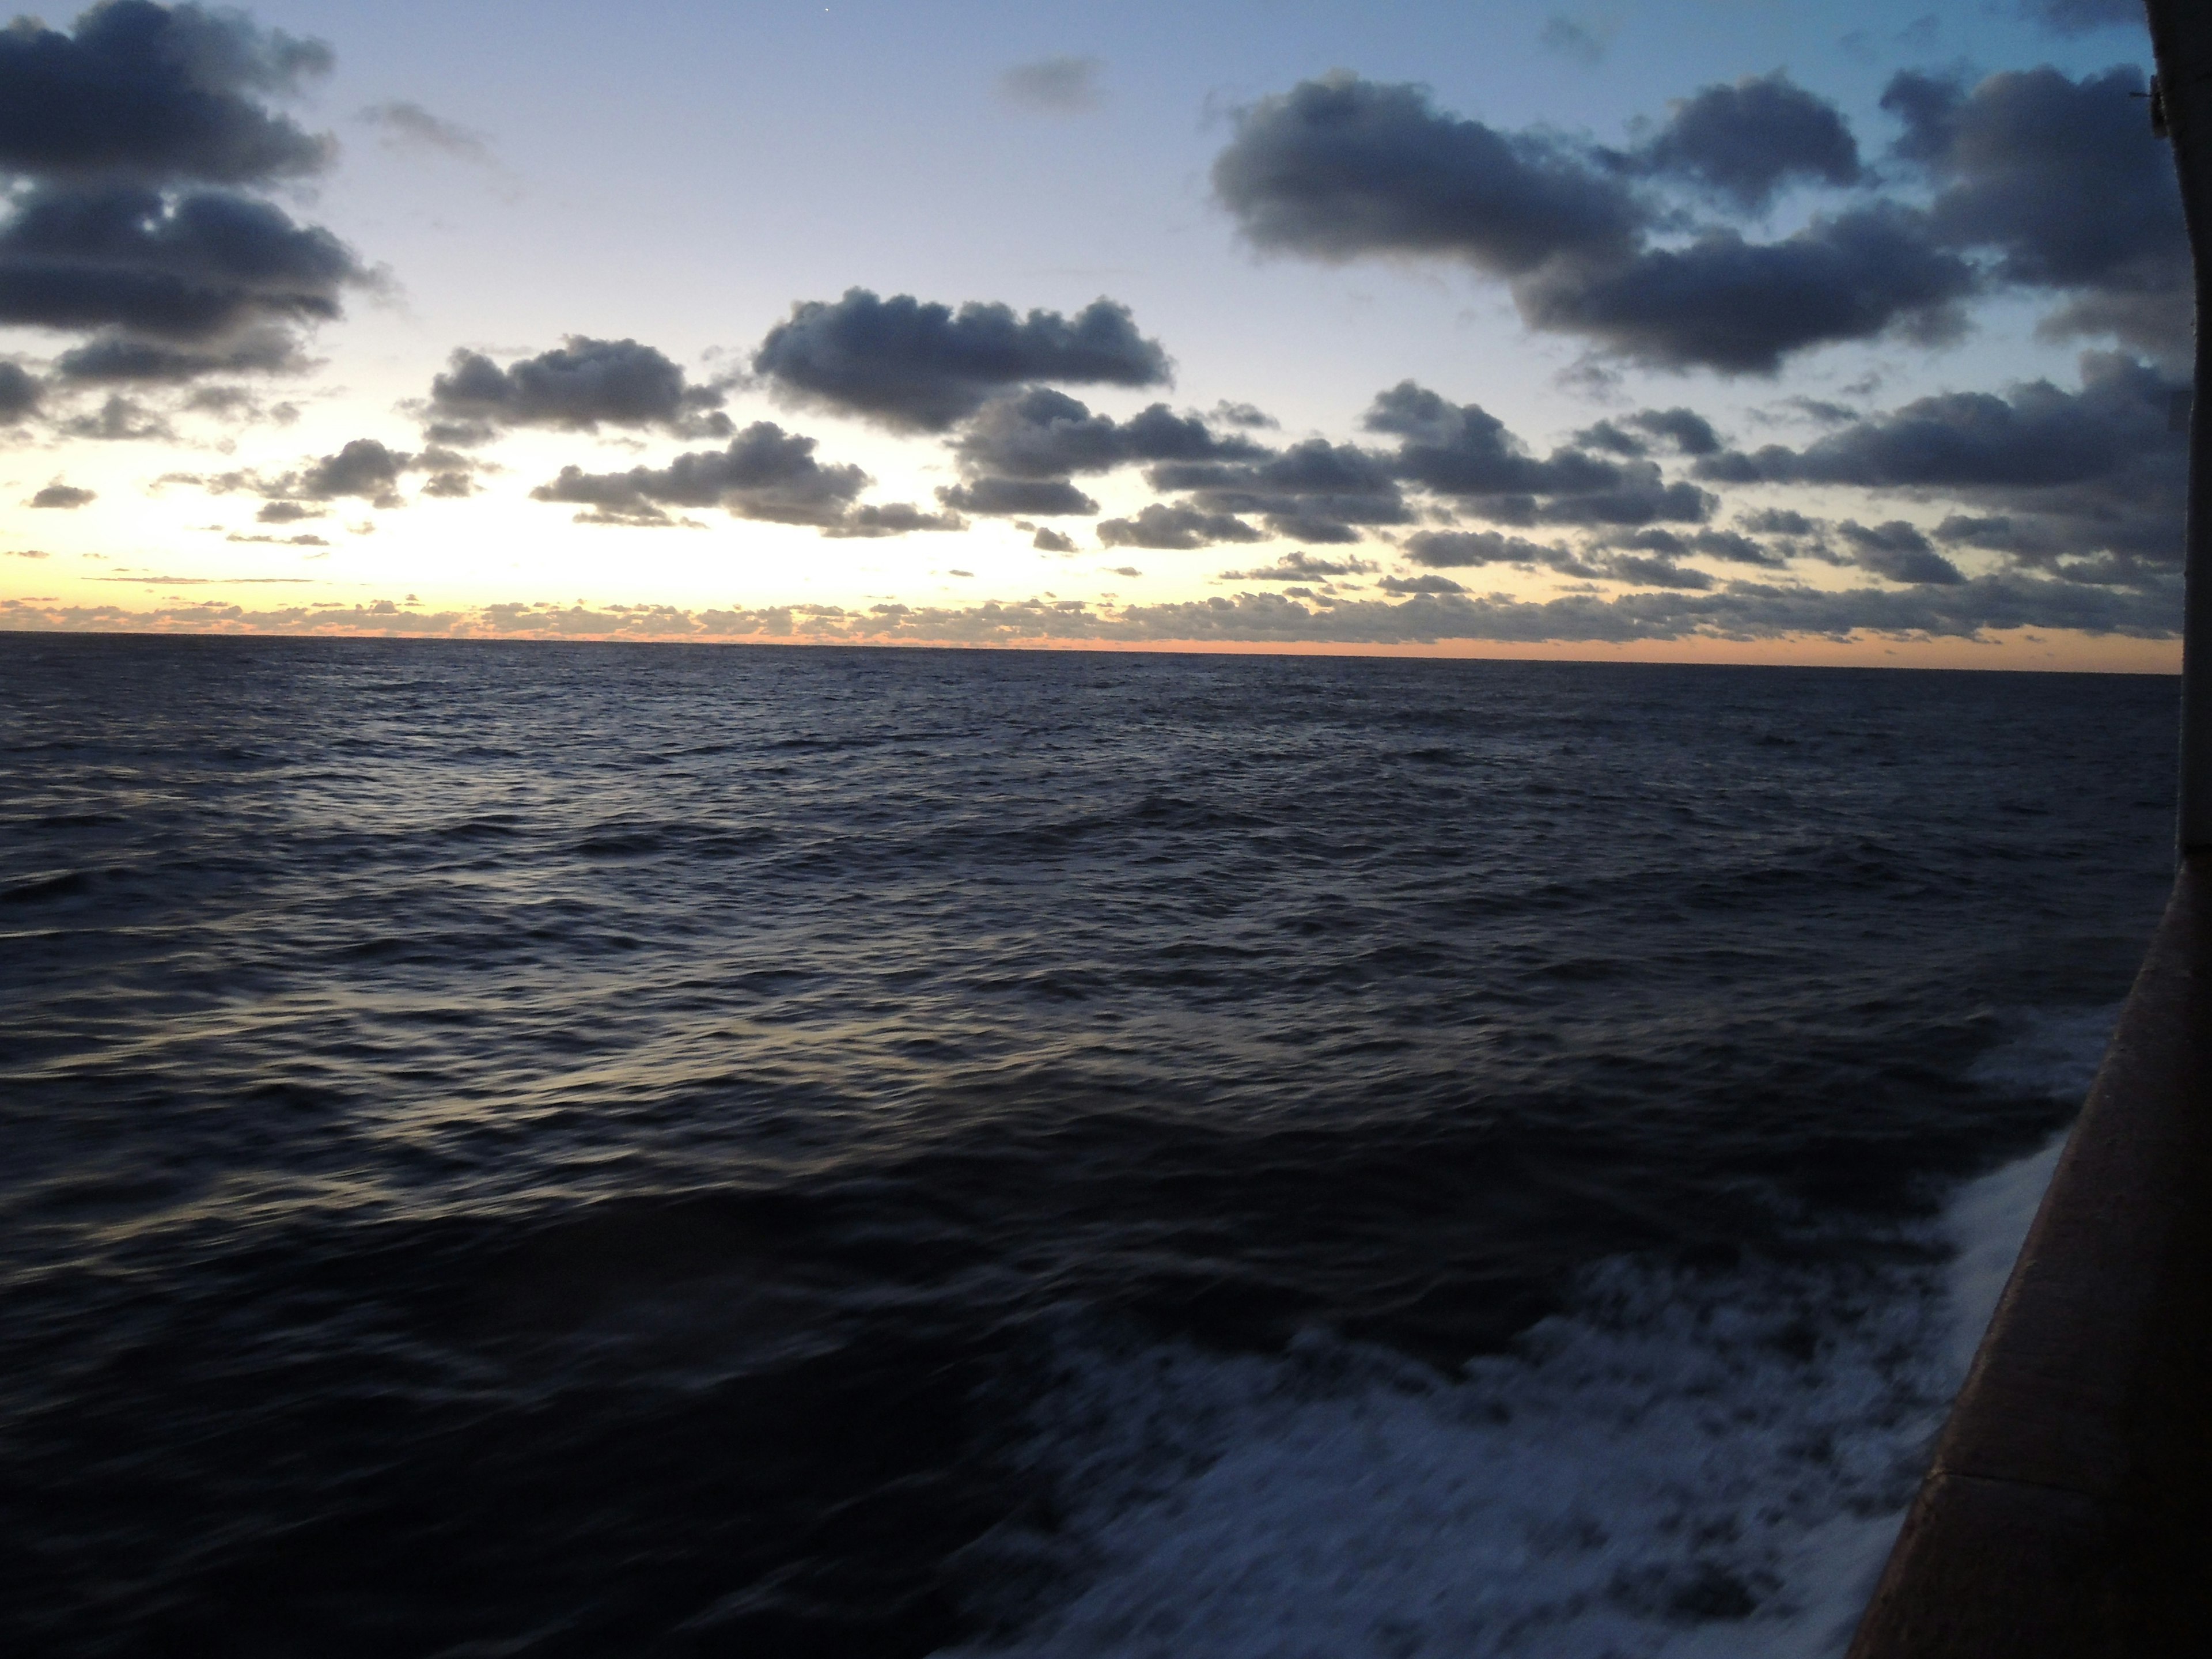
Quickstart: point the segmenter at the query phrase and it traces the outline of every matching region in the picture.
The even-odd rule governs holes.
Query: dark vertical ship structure
[[[2191,416],[2177,884],[2099,1073],[1850,1651],[1853,1659],[2095,1659],[2212,1653],[2212,417],[2199,398]],[[2205,291],[2212,236],[2212,0],[2147,0],[2156,64],[2149,117],[2172,144],[2197,273],[2196,386],[2212,384]]]

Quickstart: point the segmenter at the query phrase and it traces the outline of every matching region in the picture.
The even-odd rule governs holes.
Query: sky
[[[2136,0],[1982,0],[1952,5],[1698,0],[1652,3],[764,4],[668,0],[263,4],[246,10],[115,0],[0,33],[0,628],[1393,653],[2166,671],[2178,667],[2191,285],[2171,158],[2145,113],[2149,48]]]

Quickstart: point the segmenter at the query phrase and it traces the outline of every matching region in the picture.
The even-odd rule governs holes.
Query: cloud
[[[1419,593],[1403,599],[1308,600],[1287,592],[1246,592],[1188,602],[1109,607],[1042,598],[941,608],[887,605],[860,613],[830,605],[688,610],[661,605],[592,607],[497,604],[467,611],[427,611],[389,600],[249,610],[238,605],[174,603],[149,609],[0,599],[0,626],[23,630],[231,631],[637,639],[756,639],[830,643],[935,643],[1012,646],[1054,641],[1110,642],[1432,644],[1448,641],[1608,643],[1698,638],[1729,641],[1811,636],[1982,637],[1993,629],[2059,629],[2154,639],[2175,638],[2181,617],[2179,583],[2136,592],[2010,574],[1951,585],[1831,590],[1734,582],[1707,590],[1568,594],[1542,602],[1450,593]]]
[[[165,421],[137,402],[118,393],[109,396],[95,412],[71,416],[56,422],[56,428],[62,435],[108,441],[129,441],[173,439],[175,434]]]
[[[1958,307],[1977,289],[1977,272],[1965,259],[1931,243],[1923,215],[1893,204],[1877,203],[1836,215],[1815,216],[1805,228],[1776,242],[1751,242],[1730,228],[1710,228],[1683,247],[1651,247],[1608,267],[1566,263],[1533,275],[1516,289],[1516,300],[1531,326],[1583,335],[1620,355],[1665,368],[1705,368],[1732,374],[1775,373],[1785,357],[1814,347],[1873,337],[1894,331],[1919,343],[1938,343],[1956,337],[1964,326]]]
[[[1840,187],[1857,183],[1862,175],[1856,143],[1834,106],[1799,87],[1779,69],[1768,75],[1705,87],[1688,99],[1674,101],[1668,122],[1636,153],[1635,161],[1642,169],[1686,178],[1747,213],[1763,210],[1783,185],[1800,179]]]
[[[1139,336],[1129,309],[1103,297],[1071,317],[1037,308],[1022,317],[1004,304],[969,302],[957,310],[901,294],[887,300],[855,287],[835,302],[805,301],[768,333],[751,361],[754,372],[797,398],[909,430],[944,430],[972,414],[992,397],[1034,382],[1150,386],[1170,380],[1170,362],[1159,342]]]
[[[1792,509],[1778,508],[1760,508],[1739,514],[1737,521],[1744,529],[1755,532],[1802,537],[1817,534],[1827,528],[1824,522]]]
[[[1101,544],[1164,550],[1184,550],[1226,543],[1249,543],[1266,539],[1264,532],[1230,514],[1207,514],[1193,507],[1155,502],[1145,506],[1133,519],[1103,520],[1097,527]]]
[[[1544,134],[1509,134],[1437,111],[1421,87],[1377,84],[1341,70],[1257,101],[1237,113],[1234,137],[1212,165],[1213,190],[1251,242],[1262,250],[1341,261],[1377,252],[1453,254],[1495,276],[1521,276],[1559,258],[1619,258],[1631,252],[1646,215],[1624,183],[1597,170],[1582,150]]]
[[[1401,596],[1421,594],[1463,593],[1468,591],[1462,585],[1447,577],[1431,574],[1415,577],[1384,576],[1376,586],[1384,592]]]
[[[428,406],[434,416],[467,426],[527,426],[591,432],[602,423],[623,427],[660,426],[684,436],[728,437],[734,428],[718,408],[725,399],[720,386],[690,385],[683,368],[659,350],[632,339],[606,340],[569,335],[562,347],[501,367],[482,354],[456,349],[446,371],[434,377]]]
[[[1212,169],[1216,194],[1256,248],[1338,261],[1373,254],[1448,256],[1507,283],[1529,326],[1581,335],[1621,356],[1668,368],[1704,367],[1730,374],[1771,373],[1792,352],[1894,331],[1926,342],[1957,331],[1956,307],[1977,285],[1972,266],[1933,243],[1922,215],[1885,201],[1820,217],[1779,241],[1753,244],[1729,228],[1705,226],[1685,246],[1653,246],[1650,235],[1678,221],[1630,188],[1628,173],[1682,173],[1744,200],[1796,173],[1839,176],[1846,161],[1810,96],[1775,80],[1700,93],[1680,111],[1691,125],[1667,129],[1651,158],[1618,155],[1544,132],[1508,133],[1436,110],[1423,88],[1376,84],[1340,71],[1248,106]],[[1724,154],[1729,132],[1765,132],[1781,147],[1765,161]]]
[[[1685,533],[1658,528],[1638,531],[1619,539],[1613,545],[1656,553],[1669,561],[1691,556],[1705,556],[1723,562],[1771,568],[1784,568],[1789,562],[1786,557],[1739,532],[1707,527]]]
[[[2075,35],[2106,27],[2143,27],[2146,17],[2140,0],[2020,0],[2020,14],[2062,34]]]
[[[1701,522],[1711,514],[1715,499],[1692,483],[1666,482],[1657,465],[1644,459],[1613,459],[1566,447],[1540,460],[1496,417],[1475,404],[1456,405],[1408,380],[1377,395],[1362,421],[1367,429],[1396,435],[1401,441],[1392,468],[1395,475],[1499,522],[1638,525],[1657,521]],[[1682,426],[1671,416],[1658,416],[1663,425]]]
[[[434,115],[416,102],[393,100],[362,109],[358,118],[379,129],[384,146],[395,149],[438,153],[484,167],[496,166],[484,134]]]
[[[859,466],[823,464],[815,459],[816,440],[758,421],[735,435],[725,450],[685,453],[663,468],[635,467],[624,472],[590,474],[574,465],[564,466],[556,479],[531,491],[532,500],[579,505],[592,510],[578,517],[580,522],[661,526],[675,523],[664,508],[720,507],[736,519],[836,528],[870,479]]]
[[[15,422],[36,411],[40,406],[41,393],[40,383],[19,364],[11,361],[0,360],[0,422]]]
[[[322,228],[297,224],[279,207],[240,191],[311,175],[328,165],[333,146],[263,106],[331,66],[325,46],[258,27],[238,13],[111,0],[84,12],[69,34],[24,19],[0,33],[0,173],[14,176],[0,227],[0,324],[93,336],[57,365],[62,379],[180,380],[217,371],[297,369],[305,364],[296,337],[301,329],[339,315],[343,290],[377,280],[347,246]]]
[[[1341,544],[1360,540],[1366,527],[1405,523],[1413,517],[1389,456],[1356,446],[1312,438],[1252,461],[1180,461],[1159,463],[1145,474],[1156,491],[1188,495],[1191,505],[1206,514],[1262,517],[1267,527],[1280,536],[1312,542]]]
[[[1946,247],[1994,252],[1990,275],[1998,281],[2061,291],[2069,297],[2043,325],[2052,337],[2106,334],[2179,364],[2190,349],[2192,292],[2189,252],[2170,149],[2150,131],[2139,95],[2146,87],[2139,70],[2124,66],[2075,81],[2048,66],[1991,76],[1969,88],[1955,79],[1908,71],[1892,79],[1882,105],[1905,123],[1897,155],[1922,168],[1939,187],[1928,215],[1933,239]]]
[[[1001,94],[1012,102],[1030,109],[1060,114],[1076,113],[1097,108],[1104,100],[1097,80],[1104,64],[1096,57],[1061,55],[1012,66],[1002,72],[998,81]]]
[[[1272,567],[1222,572],[1217,580],[1282,582],[1323,580],[1346,575],[1370,574],[1379,568],[1373,562],[1355,556],[1340,559],[1317,558],[1302,550],[1286,553]]]
[[[272,500],[265,502],[256,513],[256,521],[270,524],[293,523],[304,520],[325,516],[328,509],[308,506],[292,500]]]
[[[1555,15],[1547,20],[1539,31],[1538,41],[1545,49],[1592,67],[1602,62],[1607,53],[1609,42],[1601,33],[1579,21]]]
[[[1220,424],[1247,430],[1272,429],[1279,428],[1279,422],[1273,416],[1249,403],[1224,399],[1217,403],[1212,412],[1212,418]]]
[[[299,495],[311,500],[327,501],[349,497],[367,499],[378,507],[390,507],[402,504],[396,486],[415,458],[404,452],[395,452],[374,438],[350,441],[335,453],[313,461],[299,477],[295,488]]]
[[[1708,591],[1716,586],[1714,578],[1705,572],[1680,566],[1669,558],[1644,556],[1624,552],[1607,558],[1602,568],[1604,573],[1625,582],[1641,586],[1692,591]]]
[[[241,14],[186,5],[167,8],[141,0],[110,0],[83,13],[69,35],[23,18],[0,33],[0,171],[48,179],[114,179],[240,185],[311,174],[328,165],[333,144],[261,106],[257,95],[289,94],[331,68],[331,54],[322,44],[258,27]]]
[[[1077,550],[1077,545],[1072,539],[1062,532],[1049,527],[1042,526],[1036,528],[1031,544],[1036,550],[1051,553],[1072,553]]]
[[[2081,388],[2070,392],[2042,380],[2017,384],[2004,393],[1956,392],[1933,395],[1835,429],[1800,450],[1771,445],[1753,452],[1726,451],[1698,459],[1692,471],[1717,482],[1838,485],[1960,501],[2008,520],[2017,556],[2049,566],[2057,557],[2112,552],[2169,567],[2180,558],[2186,478],[2186,434],[2172,430],[2169,413],[2177,385],[2154,367],[2119,354],[2092,352],[2081,356]]]
[[[1504,564],[1557,567],[1560,562],[1575,563],[1574,556],[1563,548],[1539,544],[1495,531],[1421,531],[1407,538],[1401,550],[1416,565],[1452,568]]]
[[[58,481],[42,488],[31,497],[27,505],[33,508],[71,510],[82,507],[96,499],[95,491],[66,484]]]
[[[954,510],[987,516],[1024,516],[1042,517],[1090,515],[1099,512],[1099,503],[1066,479],[1015,479],[984,477],[936,490],[939,502]]]
[[[909,503],[866,504],[854,509],[836,524],[823,528],[825,536],[843,538],[872,538],[911,533],[957,532],[968,528],[968,521],[957,513],[930,514]]]
[[[74,331],[114,326],[165,342],[209,342],[254,325],[325,319],[338,315],[340,290],[368,280],[368,274],[346,246],[320,228],[298,226],[272,204],[232,194],[202,192],[172,199],[138,185],[109,185],[80,191],[41,187],[17,198],[13,215],[0,229],[0,322]]]
[[[1891,520],[1877,526],[1869,526],[1845,519],[1836,528],[1850,545],[1859,565],[1893,581],[1957,586],[1966,580],[1960,570],[1935,550],[1925,534],[1905,520]]]
[[[310,365],[296,338],[280,325],[250,325],[230,338],[204,347],[177,347],[107,334],[62,353],[54,364],[58,377],[66,382],[177,384],[217,373],[293,373]]]
[[[1064,477],[1071,474],[1101,472],[1131,464],[1170,460],[1243,459],[1267,453],[1261,447],[1237,434],[1217,435],[1199,416],[1175,416],[1164,404],[1153,404],[1124,422],[1091,411],[1084,403],[1055,389],[1036,387],[985,405],[950,445],[965,469],[975,474],[1018,477]]]

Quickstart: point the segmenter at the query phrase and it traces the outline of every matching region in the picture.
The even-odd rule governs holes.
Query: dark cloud
[[[96,411],[69,417],[58,422],[57,428],[63,435],[102,441],[128,441],[169,439],[175,435],[165,420],[135,400],[119,394],[111,394]]]
[[[295,500],[280,499],[266,501],[256,513],[256,521],[271,524],[294,523],[305,520],[326,516],[327,508],[308,506]]]
[[[1493,531],[1421,531],[1407,538],[1401,550],[1415,564],[1431,568],[1457,568],[1497,564],[1557,567],[1563,561],[1572,564],[1574,556],[1563,548],[1537,544],[1525,538]]]
[[[1642,459],[1606,458],[1567,447],[1537,459],[1494,416],[1475,404],[1456,405],[1410,380],[1378,394],[1362,420],[1367,429],[1397,435],[1401,441],[1392,469],[1397,476],[1499,522],[1636,525],[1661,521],[1701,522],[1712,510],[1713,498],[1692,483],[1666,482],[1656,465]]]
[[[1088,516],[1099,512],[1099,503],[1066,479],[1024,479],[984,477],[936,490],[940,503],[951,509],[988,516]]]
[[[396,485],[414,459],[409,453],[393,451],[373,438],[350,441],[335,453],[320,458],[304,469],[295,487],[299,496],[322,501],[352,496],[369,500],[375,506],[387,507],[401,505]]]
[[[999,79],[1000,90],[1009,100],[1025,107],[1056,113],[1076,113],[1097,107],[1103,100],[1097,81],[1103,64],[1096,57],[1060,55],[1012,66],[1002,72]]]
[[[2106,334],[2178,363],[2189,342],[2189,269],[2171,162],[2142,118],[2141,72],[2128,67],[2075,80],[2049,67],[1994,76],[1974,86],[1916,71],[1894,77],[1883,103],[1905,126],[1893,155],[1923,171],[1933,198],[1882,198],[1817,216],[1784,237],[1759,241],[1671,206],[1656,186],[1686,182],[1745,211],[1760,208],[1787,181],[1863,182],[1855,141],[1833,107],[1779,74],[1701,89],[1640,149],[1612,152],[1545,131],[1505,132],[1436,109],[1423,88],[1373,83],[1341,72],[1251,105],[1214,165],[1216,194],[1255,247],[1334,261],[1379,254],[1449,256],[1506,283],[1529,327],[1582,336],[1612,355],[1668,368],[1771,374],[1789,356],[1826,345],[1892,336],[1925,344],[1956,337],[1966,302],[1997,284],[2042,289],[2064,297],[2043,326],[2053,337]]]
[[[1726,482],[1817,483],[1887,487],[2031,489],[2094,481],[2130,470],[2147,450],[2179,457],[2184,441],[2166,425],[2172,382],[2148,366],[2114,354],[2085,354],[2083,389],[2071,393],[2041,380],[2014,386],[2008,393],[1967,392],[1935,394],[1827,434],[1800,452],[1773,445],[1753,453],[1730,450],[1699,460],[1697,474]]]
[[[1611,260],[1630,254],[1646,215],[1626,185],[1595,168],[1583,151],[1543,134],[1508,134],[1437,110],[1422,87],[1374,83],[1340,71],[1260,100],[1237,114],[1234,137],[1212,166],[1213,189],[1255,246],[1340,261],[1378,252],[1449,254],[1498,276],[1520,276],[1560,258]]]
[[[1103,297],[1072,317],[1039,309],[1021,316],[1005,305],[969,302],[957,310],[902,295],[887,300],[855,287],[834,303],[804,301],[767,334],[752,361],[753,370],[784,391],[805,400],[908,429],[943,430],[970,415],[995,395],[1031,383],[1101,384],[1138,386],[1163,384],[1170,378],[1170,362],[1158,342],[1139,336],[1129,309]]]
[[[1834,106],[1799,87],[1780,70],[1705,88],[1690,98],[1674,102],[1667,123],[1633,156],[1641,170],[1686,177],[1747,213],[1764,210],[1784,185],[1802,179],[1841,187],[1858,182],[1862,171],[1856,142]]]
[[[1723,562],[1771,568],[1784,568],[1788,559],[1741,532],[1706,527],[1686,533],[1655,528],[1636,532],[1613,544],[1617,547],[1653,553],[1669,561],[1699,556]]]
[[[836,538],[871,538],[922,532],[957,532],[968,528],[968,521],[957,513],[928,513],[910,503],[866,504],[854,509],[837,523],[824,528],[824,534]]]
[[[625,427],[659,426],[685,436],[729,436],[733,428],[719,409],[724,399],[720,387],[690,384],[684,370],[663,353],[633,339],[607,340],[569,335],[562,347],[501,367],[482,354],[457,349],[445,371],[434,378],[428,407],[434,417],[459,438],[501,426],[533,426],[589,432],[604,424]]]
[[[1923,216],[1911,210],[1881,202],[1834,216],[1818,216],[1793,235],[1769,243],[1751,242],[1729,228],[1709,228],[1684,246],[1649,248],[1610,267],[1563,264],[1516,285],[1516,300],[1532,326],[1589,336],[1620,355],[1668,368],[1707,368],[1728,374],[1772,374],[1786,356],[1814,347],[1872,337],[1893,331],[1924,343],[1952,338],[1963,325],[1956,307],[1976,289],[1977,274],[1966,259],[1931,244]]]
[[[1761,508],[1745,512],[1738,515],[1736,522],[1744,529],[1755,533],[1802,537],[1819,534],[1827,527],[1824,521],[1811,518],[1793,509],[1778,508]]]
[[[115,326],[162,341],[205,343],[258,323],[323,319],[338,315],[340,291],[368,276],[345,246],[324,229],[295,225],[276,207],[248,198],[203,192],[172,200],[138,186],[115,186],[81,192],[42,189],[18,198],[15,211],[0,232],[0,322],[72,330]]]
[[[1993,252],[1997,280],[2065,292],[2069,299],[2044,325],[2054,336],[2110,333],[2130,344],[2178,361],[2188,352],[2191,313],[2191,265],[2169,147],[2150,131],[2141,99],[2145,85],[2139,70],[2124,66],[2075,81],[2048,66],[1989,76],[1969,89],[1954,79],[1909,72],[1893,78],[1882,104],[1905,124],[1897,152],[1925,169],[1940,188],[1929,213],[1934,239],[1948,248]]]
[[[40,402],[41,388],[40,382],[19,364],[10,361],[0,360],[0,422],[14,422],[37,410]]]
[[[1339,72],[1247,108],[1213,169],[1216,192],[1255,246],[1337,261],[1376,253],[1450,255],[1508,283],[1528,325],[1582,335],[1619,354],[1665,367],[1769,374],[1791,352],[1895,331],[1927,341],[1956,330],[1955,306],[1975,289],[1976,272],[1959,254],[1933,245],[1922,215],[1885,202],[1817,219],[1780,241],[1754,244],[1731,229],[1706,227],[1685,246],[1652,246],[1649,237],[1679,221],[1631,189],[1627,178],[1647,163],[1540,132],[1510,134],[1437,111],[1420,87],[1380,85]],[[1772,81],[1711,89],[1683,107],[1699,112],[1691,126],[1668,140],[1668,170],[1697,169],[1711,182],[1738,193],[1808,169],[1840,178],[1848,157],[1812,129],[1824,125],[1809,95]],[[1720,131],[1733,122],[1747,131],[1764,119],[1779,123],[1791,134],[1770,161],[1724,155]]]
[[[2176,385],[2158,369],[2121,354],[2084,353],[2081,390],[2070,392],[2042,380],[2017,385],[2004,394],[1970,392],[1936,394],[1836,429],[1800,450],[1771,445],[1754,452],[1727,451],[1699,459],[1693,471],[1722,483],[1811,483],[1893,490],[1971,504],[1980,516],[2004,516],[2012,525],[2013,548],[2049,550],[2037,560],[2112,552],[2165,567],[2179,559],[2186,478],[2186,434],[2172,430],[2168,414]]]
[[[1604,573],[1620,580],[1641,586],[1690,591],[1705,591],[1716,586],[1715,579],[1706,572],[1680,566],[1669,558],[1622,553],[1607,557],[1602,567]]]
[[[33,508],[71,510],[82,507],[97,498],[94,491],[57,482],[40,489],[26,504]]]
[[[1316,558],[1301,550],[1285,554],[1273,567],[1221,572],[1218,580],[1298,581],[1327,580],[1343,576],[1373,573],[1378,567],[1374,562],[1356,557],[1340,559]]]
[[[2146,21],[2142,0],[2020,0],[2021,14],[2060,33],[2072,35],[2113,27],[2142,28]]]
[[[1106,471],[1126,465],[1153,461],[1254,459],[1268,452],[1243,436],[1215,434],[1199,416],[1174,415],[1164,404],[1153,404],[1124,422],[1092,411],[1080,401],[1054,389],[1036,387],[986,405],[951,444],[964,469],[976,475],[1042,478]]]
[[[1187,550],[1207,545],[1255,542],[1267,538],[1264,532],[1231,514],[1206,514],[1192,506],[1155,503],[1147,504],[1133,519],[1103,520],[1097,527],[1101,544],[1167,550]]]
[[[849,465],[824,465],[815,459],[816,441],[762,421],[738,434],[725,450],[686,453],[663,468],[635,467],[625,472],[590,474],[574,465],[565,466],[555,480],[532,491],[532,500],[573,504],[592,509],[581,521],[653,525],[675,523],[663,508],[720,507],[738,519],[830,528],[840,526],[869,477],[860,467]]]
[[[1191,505],[1205,514],[1262,516],[1268,528],[1285,538],[1338,544],[1358,541],[1366,527],[1409,522],[1412,517],[1389,457],[1358,447],[1313,438],[1252,461],[1164,462],[1147,469],[1146,480],[1162,494],[1187,494]]]
[[[288,93],[331,67],[327,47],[254,25],[240,13],[146,3],[146,0],[110,0],[83,13],[68,35],[22,18],[0,33],[0,171],[46,179],[126,178],[240,185],[312,173],[325,166],[333,150],[330,142],[264,108],[260,96]]]
[[[1214,420],[1223,425],[1249,430],[1277,428],[1280,424],[1275,418],[1251,404],[1224,399],[1217,403],[1212,413]]]
[[[1462,593],[1467,591],[1462,585],[1447,577],[1432,574],[1413,577],[1385,576],[1376,585],[1382,592],[1401,596],[1420,594]]]
[[[296,338],[279,327],[262,326],[249,329],[234,337],[203,349],[183,348],[110,335],[64,351],[55,362],[59,378],[76,383],[180,383],[216,373],[280,373],[304,369],[309,363]]]
[[[1845,519],[1836,528],[1850,547],[1859,565],[1894,582],[1920,584],[1959,585],[1966,580],[1957,567],[1936,551],[1926,535],[1906,520],[1891,520],[1877,526],[1869,526]]]
[[[179,382],[214,373],[294,371],[306,366],[300,331],[338,315],[343,290],[377,280],[327,229],[295,223],[281,208],[239,191],[315,173],[330,160],[331,144],[264,106],[331,67],[326,47],[256,26],[238,13],[111,0],[84,13],[67,34],[23,19],[0,33],[0,175],[14,175],[0,224],[0,322],[93,337],[61,356],[57,373],[63,380]]]
[[[1032,547],[1042,552],[1056,553],[1072,553],[1077,550],[1077,545],[1068,536],[1050,527],[1040,526],[1036,529],[1032,541]]]
[[[1644,410],[1627,417],[1627,423],[1672,443],[1683,455],[1699,456],[1717,452],[1722,446],[1721,438],[1706,418],[1683,406],[1663,410]]]

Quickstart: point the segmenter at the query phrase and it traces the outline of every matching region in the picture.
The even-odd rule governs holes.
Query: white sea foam
[[[977,1548],[978,1582],[1058,1585],[1027,1608],[1000,1608],[1014,1634],[975,1653],[1284,1659],[1427,1655],[1693,1659],[1841,1653],[2057,1156],[2058,1142],[1960,1188],[1936,1224],[1891,1241],[1906,1248],[1698,1275],[1618,1260],[1590,1274],[1571,1315],[1545,1321],[1510,1355],[1480,1360],[1449,1379],[1391,1355],[1315,1334],[1282,1359],[1225,1358],[1182,1347],[1071,1355],[1036,1423],[1037,1478],[1057,1492],[1061,1523],[1048,1531],[1004,1531]],[[1999,1087],[2078,1093],[2111,1026],[2106,1014],[2040,1029],[1984,1062]]]

